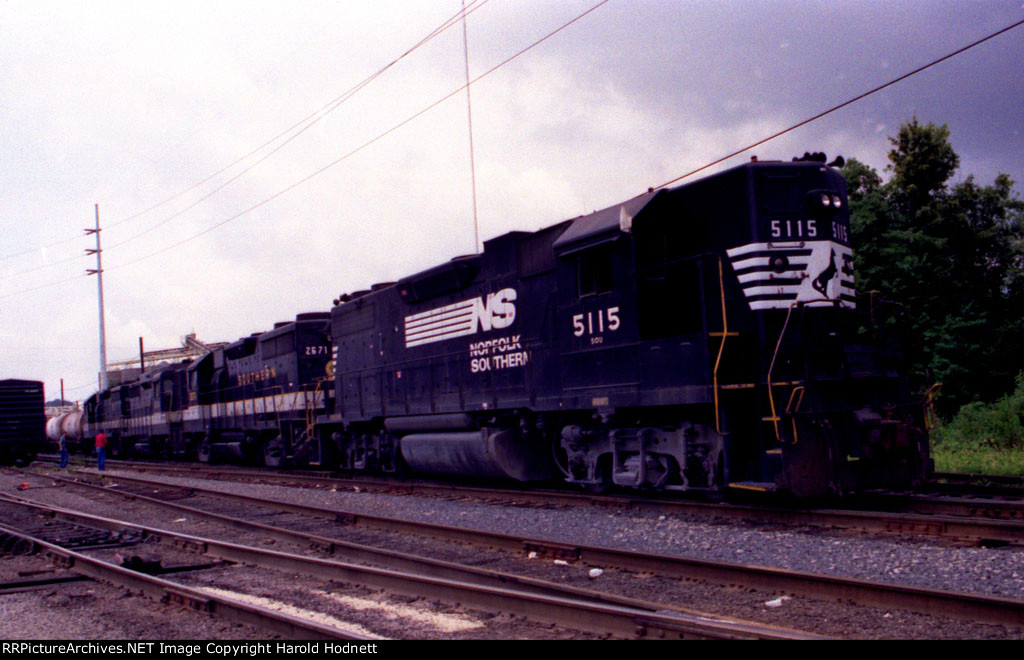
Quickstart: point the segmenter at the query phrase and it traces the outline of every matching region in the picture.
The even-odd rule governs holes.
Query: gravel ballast
[[[589,507],[524,507],[420,496],[309,489],[208,480],[161,477],[160,481],[261,498],[319,506],[368,515],[394,516],[413,520],[572,543],[735,563],[749,564],[948,590],[1024,599],[1024,550],[1009,545],[1001,548],[959,547],[924,537],[882,536],[808,528],[777,528],[726,521],[708,521],[689,516],[615,511]]]
[[[160,477],[160,481],[365,514],[389,516],[576,543],[833,574],[875,580],[1022,598],[1021,567],[1024,553],[1014,548],[992,549],[956,547],[929,539],[828,532],[809,528],[776,528],[739,523],[582,507],[526,507],[412,495],[393,495]],[[589,577],[590,566],[556,564],[548,560],[530,560],[455,544],[447,549],[428,547],[430,542],[359,527],[340,528],[321,520],[322,534],[517,573],[530,574],[557,582],[618,593],[838,637],[873,638],[912,637],[935,638],[1021,638],[1022,630],[931,617],[897,610],[888,611],[807,599],[782,599],[774,609],[767,604],[783,595],[606,570],[597,580]],[[23,494],[37,500],[119,518],[126,508],[111,496],[100,496],[110,502],[83,500],[80,489],[53,486],[53,482],[33,479],[33,487]],[[215,524],[184,519],[178,514],[150,508],[143,515],[147,523],[198,535],[219,536]],[[272,580],[256,594],[290,593],[287,576],[277,588]],[[0,490],[11,492],[21,477],[0,477]],[[259,536],[237,542],[259,544]],[[107,481],[116,481],[117,473],[107,471]],[[460,633],[451,637],[476,637],[475,633]]]

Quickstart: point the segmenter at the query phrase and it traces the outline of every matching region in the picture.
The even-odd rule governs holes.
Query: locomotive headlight
[[[784,255],[773,256],[770,263],[772,270],[776,273],[781,273],[789,269],[790,264],[788,258]]]
[[[816,216],[829,215],[833,215],[839,212],[844,203],[840,195],[829,189],[815,189],[806,191],[805,202],[808,212]]]

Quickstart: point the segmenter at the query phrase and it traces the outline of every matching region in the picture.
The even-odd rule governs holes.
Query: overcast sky
[[[96,263],[82,229],[95,225],[94,204],[100,204],[109,361],[132,358],[142,335],[148,350],[175,347],[193,330],[203,341],[230,341],[304,312],[328,310],[337,295],[396,279],[475,249],[466,96],[461,92],[349,156],[352,151],[427,108],[465,84],[461,23],[415,51],[250,171],[227,183],[282,141],[237,161],[394,60],[460,10],[460,0],[401,0],[154,2],[7,0],[0,3],[0,378],[42,379],[54,399],[64,377],[69,400],[83,400],[95,390],[98,361],[97,279],[84,275]],[[1024,0],[879,2],[611,0],[571,26],[475,83],[471,88],[480,238],[485,240],[512,230],[533,230],[625,200],[1023,19]],[[809,150],[853,156],[884,171],[890,136],[910,117],[949,126],[962,170],[987,184],[1001,171],[1024,181],[1024,26],[753,151],[760,159],[787,159]],[[596,4],[599,0],[466,0],[475,9],[467,21],[470,76],[479,76]],[[743,163],[749,152],[721,166]]]

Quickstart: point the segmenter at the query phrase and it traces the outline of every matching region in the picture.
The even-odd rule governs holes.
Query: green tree
[[[896,137],[889,139],[894,148],[889,152],[890,165],[888,169],[893,172],[891,193],[893,201],[897,203],[908,221],[914,224],[923,219],[934,219],[932,202],[946,192],[946,183],[959,166],[959,158],[949,142],[949,129],[944,125],[940,127],[933,124],[921,125],[915,116],[911,121],[901,126]]]
[[[853,158],[843,168],[848,187],[858,287],[862,291],[876,290],[902,304],[902,313],[885,314],[881,320],[903,339],[909,362],[921,385],[934,380],[944,382],[942,409],[947,415],[972,400],[991,401],[1013,389],[1015,375],[1024,368],[1024,350],[1019,346],[1024,333],[1024,203],[1015,195],[1010,177],[1001,174],[991,186],[979,186],[971,175],[951,187],[950,180],[960,161],[949,141],[948,127],[919,123],[916,117],[900,128],[889,154],[891,178],[885,183],[875,170]]]

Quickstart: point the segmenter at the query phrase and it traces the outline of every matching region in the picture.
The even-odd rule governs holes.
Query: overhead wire
[[[652,190],[663,188],[705,170],[817,120],[887,88],[943,62],[1014,29],[1024,24],[1023,19],[932,61],[898,77],[794,124],[769,136],[688,172],[669,181],[654,187]]]
[[[197,233],[161,249],[138,258],[106,269],[113,270],[138,263],[173,249],[213,231],[259,208],[291,191],[401,128],[507,64],[583,18],[611,0],[603,0],[581,14],[485,72],[375,137],[263,200]],[[961,54],[1024,24],[1023,20],[999,30],[904,74],[751,144],[659,185],[654,190],[666,187],[819,119]],[[61,284],[72,280],[61,281],[0,296],[0,299]]]
[[[85,252],[68,257],[31,268],[16,272],[10,273],[0,276],[0,280],[8,279],[53,267],[65,263],[86,257]],[[75,238],[82,238],[79,236]]]
[[[81,238],[81,235],[74,235],[48,243],[26,249],[22,251],[0,256],[0,261],[4,261],[36,252],[39,249],[60,245]]]
[[[157,251],[117,266],[121,267],[134,264],[180,246],[231,222],[259,208],[321,174],[441,104],[467,88],[591,13],[610,1],[603,0],[594,6],[507,59],[372,139],[266,199],[200,232]],[[663,188],[776,138],[874,94],[969,50],[1024,24],[1022,20],[986,36],[887,82],[817,114],[794,125],[653,188]]]
[[[38,291],[81,279],[87,275],[82,274],[30,288],[7,293],[0,295],[0,299],[4,299],[27,293]]]
[[[366,148],[457,94],[476,82],[517,58],[583,18],[611,0],[603,0],[595,5],[472,80],[391,128],[341,157],[266,199],[206,229],[161,249],[138,258],[115,266],[108,266],[103,270],[108,271],[128,266],[161,254],[198,238],[255,210],[292,190]],[[461,10],[390,64],[383,68],[382,72],[407,55],[459,21],[463,14]],[[1,299],[54,286],[78,279],[78,276],[23,290],[1,295]],[[488,0],[475,0],[466,7],[467,15],[483,6]],[[346,96],[343,94],[323,108],[329,107],[336,101]],[[119,246],[124,242],[110,246],[106,249]],[[366,79],[372,80],[379,73]]]
[[[503,61],[410,116],[373,138],[267,198],[195,234],[136,259],[106,269],[113,270],[135,264],[171,250],[211,232],[263,206],[302,185],[372,145],[453,97],[492,73],[516,59],[580,20],[610,1],[602,0],[589,9],[529,45]]]
[[[86,388],[93,388],[97,386],[97,382],[93,382],[85,384],[65,388],[65,393],[66,393]]]
[[[145,214],[193,190],[254,155],[300,126],[301,128],[244,170],[189,205],[145,230],[123,240],[107,246],[105,250],[117,248],[152,231],[178,217],[214,195],[246,174],[290,143],[398,63],[467,16],[484,6],[489,0],[471,0],[468,4],[436,27],[428,34],[380,69],[263,144],[192,186],[138,213],[107,225],[104,229],[108,229]],[[57,261],[0,276],[0,280],[10,279],[86,257],[86,254],[78,254]],[[36,287],[0,296],[1,299],[69,282],[78,277],[72,277]],[[80,235],[54,242],[41,247],[47,247],[82,238]],[[0,260],[33,252],[33,249],[0,258]]]
[[[150,232],[178,217],[216,194],[258,166],[308,130],[406,57],[485,4],[490,0],[472,0],[466,9],[462,9],[435,29],[429,34],[392,61],[319,109],[255,150],[185,191],[165,200],[169,201],[193,189],[253,155],[305,122],[305,125],[245,169],[182,209],[145,230],[114,244],[110,245],[107,249],[117,248]]]
[[[209,198],[250,171],[306,131],[392,67],[448,29],[487,4],[491,0],[471,0],[468,4],[444,21],[416,43],[383,67],[316,110],[247,153],[189,187],[162,200],[138,212],[108,224],[104,229],[110,229],[142,216],[196,189],[258,153],[293,131],[294,133],[268,153],[240,173],[183,209],[146,230],[119,243],[111,245],[108,249],[120,246],[159,227]],[[40,248],[51,247],[79,239],[79,234],[39,246]],[[20,252],[0,256],[0,261],[36,252],[37,246]],[[10,277],[34,271],[71,260],[71,258],[6,276]]]

